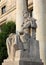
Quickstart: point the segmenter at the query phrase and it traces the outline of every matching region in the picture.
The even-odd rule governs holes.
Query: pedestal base
[[[35,59],[33,58],[31,59],[31,57],[27,57],[28,55],[27,54],[24,54],[24,52],[22,52],[21,50],[19,50],[16,53],[15,59],[13,60],[8,58],[6,60],[4,60],[4,62],[2,63],[2,65],[43,65],[42,60],[39,57],[38,59]],[[21,52],[23,53],[21,54]],[[24,55],[26,55],[26,57]],[[23,54],[24,54],[24,55]]]
[[[18,61],[8,61],[1,64],[4,65],[43,65],[43,63],[42,62],[38,62],[26,61],[27,60],[23,61],[25,60],[22,60]]]
[[[41,62],[37,62],[25,61],[21,61],[20,60],[19,65],[43,65],[43,63]]]
[[[19,61],[8,61],[3,63],[1,64],[3,65],[19,65]]]

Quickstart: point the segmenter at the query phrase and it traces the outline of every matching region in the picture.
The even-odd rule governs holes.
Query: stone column
[[[38,24],[37,33],[37,39],[38,39],[40,43],[39,47],[40,45],[40,55],[43,60],[44,64],[45,65],[46,65],[46,0],[33,0],[33,16],[36,20],[37,18],[37,26]]]
[[[23,15],[25,10],[26,13],[27,9],[26,4],[26,0],[16,0],[16,32],[20,32],[22,30],[21,26],[24,20],[24,16]]]

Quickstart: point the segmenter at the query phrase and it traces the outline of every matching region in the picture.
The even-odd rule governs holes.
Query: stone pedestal
[[[19,64],[22,65],[42,65],[44,64],[40,62],[36,62],[26,61],[22,61],[21,63],[21,60]]]
[[[8,61],[1,64],[4,65],[19,65],[18,61],[14,62],[16,61]]]
[[[33,56],[31,60],[31,57],[27,55],[29,55],[29,53],[21,50],[17,50],[19,51],[16,51],[15,58],[14,60],[7,59],[3,61],[5,62],[2,63],[2,65],[43,65],[43,64],[40,58],[35,58],[38,60],[34,60]]]
[[[41,62],[36,62],[28,61],[24,60],[26,61],[22,60],[18,60],[20,61],[17,60],[15,61],[8,61],[3,63],[2,65],[43,65],[43,63]]]

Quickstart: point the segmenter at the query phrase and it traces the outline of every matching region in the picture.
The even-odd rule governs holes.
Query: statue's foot
[[[14,59],[8,58],[4,60],[4,62],[13,61],[14,61]]]

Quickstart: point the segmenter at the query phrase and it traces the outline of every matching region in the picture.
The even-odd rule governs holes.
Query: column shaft
[[[16,0],[16,32],[20,32],[22,30],[21,26],[24,20],[24,16],[23,15],[24,11],[27,11],[26,2],[26,0]]]
[[[39,40],[40,44],[39,46],[40,46],[40,55],[43,60],[44,64],[46,64],[46,40],[45,39],[46,39],[46,31],[45,28],[46,28],[46,7],[45,6],[46,5],[46,1],[45,0],[43,1],[43,0],[33,0],[33,16],[37,20],[37,26],[39,27],[37,28],[37,39]],[[45,2],[44,1],[45,1]]]

